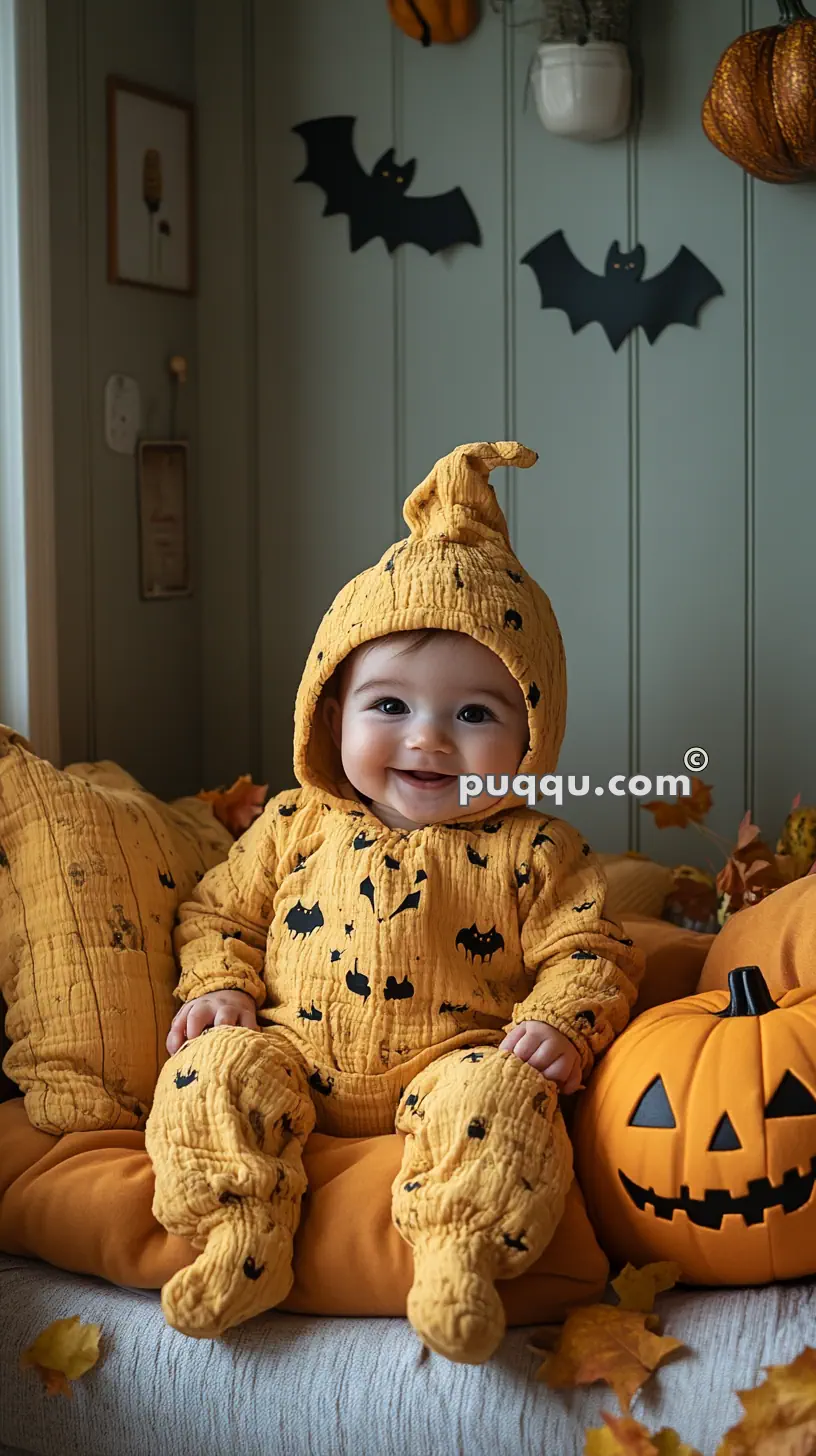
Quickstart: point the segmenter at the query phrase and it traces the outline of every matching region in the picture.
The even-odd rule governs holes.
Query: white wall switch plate
[[[134,453],[140,426],[141,405],[139,388],[135,379],[116,373],[108,379],[105,388],[105,438],[108,446],[113,452],[131,455]]]

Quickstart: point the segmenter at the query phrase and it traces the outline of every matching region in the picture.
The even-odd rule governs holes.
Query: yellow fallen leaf
[[[100,1325],[83,1323],[76,1317],[54,1321],[41,1332],[33,1343],[21,1354],[20,1363],[22,1368],[33,1368],[45,1385],[48,1394],[72,1394],[68,1381],[78,1379],[96,1364],[99,1358]]]
[[[681,1272],[681,1266],[674,1262],[662,1261],[649,1264],[638,1269],[628,1263],[619,1276],[611,1282],[619,1298],[619,1309],[641,1311],[648,1313],[652,1311],[656,1294],[669,1290],[676,1284]]]
[[[617,1417],[602,1411],[605,1427],[588,1431],[583,1456],[700,1456],[699,1452],[682,1441],[673,1429],[665,1428],[652,1436],[644,1426],[630,1417]]]
[[[816,1350],[808,1346],[791,1364],[767,1367],[767,1380],[754,1390],[738,1391],[745,1413],[739,1424],[727,1432],[717,1452],[717,1456],[808,1456],[816,1451]]]
[[[614,1390],[623,1410],[628,1412],[632,1397],[658,1367],[671,1355],[684,1348],[681,1341],[651,1333],[659,1326],[656,1316],[605,1305],[592,1305],[573,1309],[569,1313],[556,1350],[545,1358],[536,1375],[554,1389],[570,1387],[604,1381]]]

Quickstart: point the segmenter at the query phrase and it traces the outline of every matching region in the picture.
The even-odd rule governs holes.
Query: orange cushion
[[[30,1127],[21,1098],[0,1106],[0,1251],[40,1258],[61,1268],[136,1287],[158,1288],[197,1253],[186,1241],[167,1233],[152,1216],[153,1174],[141,1131],[72,1132],[59,1138]],[[400,1168],[403,1138],[396,1134],[365,1139],[339,1139],[313,1133],[303,1155],[310,1185],[296,1242],[295,1284],[283,1308],[308,1314],[404,1316],[412,1275],[412,1254],[391,1221],[391,1186]],[[600,1297],[609,1268],[591,1229],[577,1184],[572,1184],[562,1221],[549,1247],[530,1272],[498,1285],[510,1325],[560,1321],[567,1306]]]
[[[645,971],[632,1017],[650,1008],[694,993],[707,955],[719,936],[681,928],[667,921],[642,915],[629,914],[621,919],[625,933],[644,951],[646,959]]]
[[[699,983],[699,991],[727,988],[729,970],[745,965],[758,964],[774,998],[800,986],[816,990],[816,875],[807,875],[773,892],[757,904],[741,910],[728,919],[712,945],[703,967]]]

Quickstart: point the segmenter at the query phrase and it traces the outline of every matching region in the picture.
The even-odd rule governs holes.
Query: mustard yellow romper
[[[299,689],[295,717],[295,771],[301,787],[279,795],[181,908],[176,943],[181,965],[180,1001],[234,986],[254,996],[263,1030],[214,1027],[183,1047],[162,1069],[145,1135],[156,1173],[155,1215],[167,1229],[192,1241],[203,1253],[165,1285],[161,1298],[167,1322],[188,1335],[210,1338],[280,1302],[291,1288],[292,1243],[306,1186],[301,1150],[312,1129],[352,1138],[398,1130],[406,1135],[402,1168],[393,1188],[393,1220],[413,1249],[415,1274],[407,1315],[425,1344],[456,1361],[488,1360],[502,1338],[505,1314],[493,1282],[520,1274],[542,1254],[560,1220],[572,1174],[571,1151],[552,1082],[498,1046],[510,1024],[541,1019],[561,1030],[580,1052],[584,1075],[628,1019],[643,968],[641,953],[603,913],[606,879],[590,847],[570,824],[528,808],[510,793],[491,811],[411,831],[386,827],[344,781],[339,756],[317,707],[322,689],[343,657],[359,644],[394,631],[432,627],[468,633],[495,651],[522,686],[527,702],[531,746],[518,772],[554,772],[564,729],[566,694],[563,646],[549,600],[514,557],[487,472],[499,464],[532,464],[536,457],[517,444],[493,442],[462,447],[441,461],[405,504],[411,535],[340,592],[318,630]]]

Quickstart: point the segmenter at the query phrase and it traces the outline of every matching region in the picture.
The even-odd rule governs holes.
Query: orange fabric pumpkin
[[[450,43],[465,39],[477,25],[479,18],[478,0],[388,0],[388,8],[392,19],[405,34],[426,46],[432,43]]]
[[[703,107],[703,128],[712,144],[751,174],[767,182],[788,183],[808,179],[816,170],[816,19],[809,14],[801,0],[779,0],[780,24],[742,34],[722,55]]]
[[[697,988],[698,992],[721,990],[726,986],[730,969],[749,961],[759,961],[772,994],[775,998],[800,987],[816,994],[816,876],[807,875],[781,888],[755,905],[747,907],[729,919],[710,946]]]
[[[776,1006],[757,966],[731,971],[730,992],[711,992],[661,1006],[637,1018],[602,1059],[581,1102],[574,1130],[576,1169],[595,1231],[612,1261],[641,1265],[654,1260],[677,1260],[686,1284],[747,1285],[812,1275],[816,1267],[816,997],[802,989],[788,993]]]

